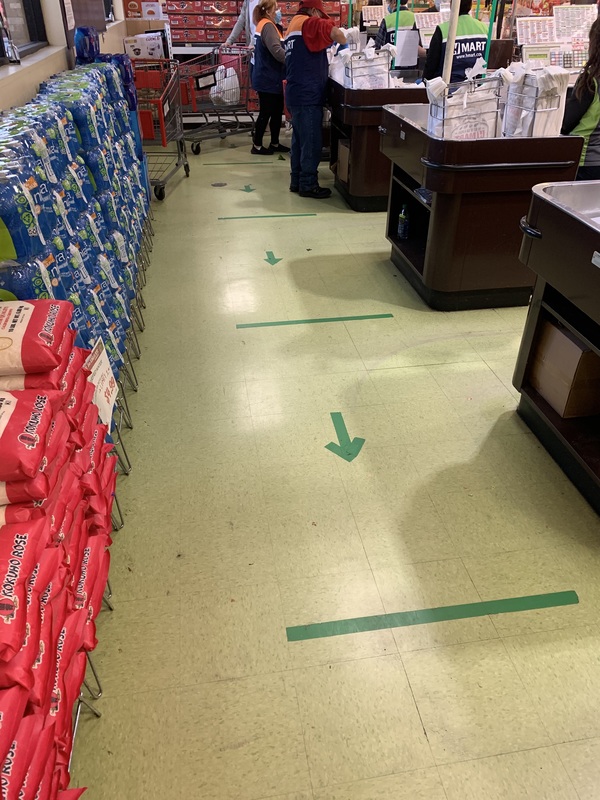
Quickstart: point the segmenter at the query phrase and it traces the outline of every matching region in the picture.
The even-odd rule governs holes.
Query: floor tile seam
[[[576,786],[571,776],[569,769],[562,756],[560,751],[560,747],[555,743],[552,745],[552,749],[557,757],[570,784],[576,797],[582,800],[582,797],[578,791]]]
[[[452,647],[460,647],[465,645],[489,643],[498,642],[502,638],[499,635],[495,636],[486,636],[482,638],[466,638],[458,642],[442,643],[424,647],[415,648],[404,650],[399,650],[400,655],[404,656],[408,656],[414,653],[423,653],[445,649]],[[403,627],[391,628],[392,632],[398,630],[403,630]],[[476,619],[483,619],[490,615],[486,615],[486,617],[479,617]],[[443,625],[446,623],[442,622],[437,624]]]
[[[464,400],[464,395],[469,391],[465,389],[465,393],[458,396],[450,394],[444,387],[444,386],[437,378],[435,374],[435,370],[432,371],[431,367],[436,365],[427,365],[426,368],[428,372],[436,383],[444,396],[452,406],[452,407],[461,417],[466,416],[459,411],[455,402],[458,403],[462,400]],[[495,374],[488,365],[485,366],[492,372],[500,385],[492,387],[496,390],[503,389],[509,399],[513,399],[510,392],[499,378]],[[467,364],[476,362],[463,362]],[[494,396],[493,399],[497,399]]]
[[[267,417],[287,417],[292,416],[305,415],[312,418],[312,412],[319,414],[323,418],[331,413],[332,408],[343,413],[350,412],[356,409],[363,409],[382,406],[383,402],[359,404],[343,407],[341,403],[336,405],[333,402],[323,406],[322,409],[316,408],[314,403],[305,407],[293,406],[289,407],[290,411],[266,413],[262,412],[256,413],[251,410],[250,415],[251,419]]]
[[[314,800],[315,784],[311,770],[307,744],[307,737],[306,730],[307,724],[304,717],[300,703],[296,683],[294,680],[294,692],[299,724],[302,735],[307,773],[311,792]],[[293,674],[296,670],[290,669],[284,671],[289,672]],[[288,644],[288,652],[289,650],[289,642]]]
[[[366,562],[368,564],[372,579],[376,588],[382,608],[385,610],[385,607],[382,595],[376,580],[374,572],[360,528],[358,524],[346,483],[344,481],[342,473],[342,466],[338,459],[336,459],[336,466],[347,502],[347,504],[354,522],[355,530],[359,538]],[[392,636],[397,650],[398,650],[394,637]]]
[[[556,745],[552,744],[540,745],[532,747],[521,747],[515,750],[503,750],[500,752],[489,755],[479,756],[472,758],[461,759],[449,761],[435,762],[438,769],[445,767],[451,767],[456,765],[467,764],[474,762],[481,762],[491,759],[523,753],[529,753],[546,750],[547,751],[556,749]]]
[[[416,367],[445,366],[457,364],[462,364],[477,363],[477,359],[473,359],[468,361],[462,360],[457,360],[438,362],[425,361],[421,363],[414,363],[398,365],[391,367],[366,367],[366,370],[370,372],[375,372],[390,369],[412,368]]]
[[[429,737],[421,712],[406,666],[402,652],[399,655],[403,670],[413,701],[427,744],[430,756],[431,762],[430,766],[436,766],[437,764]]]
[[[368,373],[369,371],[365,360],[361,354],[349,328],[347,322],[343,322],[342,324],[351,342],[355,352],[360,361],[363,365],[365,371]]]
[[[326,786],[318,787],[317,791],[324,792],[346,786],[349,787],[373,781],[378,781],[382,779],[398,776],[406,776],[415,775],[430,770],[437,771],[437,766],[433,763],[431,766],[414,768],[414,767],[402,771],[394,770],[367,777],[358,778],[354,780],[328,783]],[[443,789],[443,785],[440,777],[440,784]]]
[[[507,657],[518,679],[522,689],[536,715],[540,728],[545,734],[550,746],[554,744],[549,728],[545,722],[538,703],[529,689],[526,685],[522,674],[518,667],[516,662],[511,655],[507,646],[506,639],[512,637],[500,637],[501,646]]]
[[[440,786],[441,786],[444,796],[447,800],[449,800],[449,796],[447,792],[446,787],[442,778],[439,767],[436,763],[435,767],[438,777]]]

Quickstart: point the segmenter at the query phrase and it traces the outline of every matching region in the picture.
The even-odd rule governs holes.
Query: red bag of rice
[[[83,368],[85,362],[91,351],[77,347],[74,347],[69,356],[63,377],[63,381],[66,391],[70,393],[73,389],[77,375]]]
[[[7,661],[18,652],[24,640],[26,621],[26,586],[47,540],[48,523],[45,517],[23,524],[4,525],[0,530],[0,619],[3,623],[0,627],[0,660]]]
[[[3,762],[16,735],[26,707],[28,698],[28,691],[20,686],[14,686],[10,688],[0,691],[0,719],[2,724],[0,726],[0,761]]]
[[[66,588],[68,573],[66,566],[61,558],[58,568],[40,596],[40,613],[41,621],[39,650],[33,666],[34,676],[34,685],[30,695],[30,702],[39,707],[44,715],[48,713],[51,689],[53,685],[58,634],[68,614],[69,595]],[[62,547],[56,549],[63,555]]]
[[[21,788],[25,779],[32,758],[35,751],[35,744],[42,730],[44,721],[41,715],[30,714],[22,718],[17,734],[10,747],[0,773],[0,782],[2,789],[2,800],[18,800]]]
[[[5,482],[24,480],[35,477],[39,469],[45,454],[45,444],[53,414],[48,394],[39,394],[34,391],[13,392],[0,392],[0,480]]]
[[[41,594],[58,570],[63,554],[56,548],[46,548],[35,567],[27,586],[27,618],[25,639],[23,646],[15,656],[6,663],[0,663],[0,688],[7,688],[12,685],[19,684],[30,690],[33,688],[34,682],[33,666],[39,654],[41,629]]]
[[[89,383],[88,378],[91,373],[83,367],[76,373],[71,392],[65,400],[64,409],[67,415],[72,431],[78,427],[81,414],[85,412],[89,404],[90,400],[88,397],[88,387],[92,386],[92,398],[94,385]]]
[[[85,788],[71,788],[71,789],[60,791],[58,795],[58,800],[79,800],[87,789]]]
[[[97,645],[95,621],[102,607],[102,602],[107,583],[110,566],[110,550],[104,549],[97,571],[96,579],[93,586],[91,594],[88,598],[89,602],[88,609],[88,619],[84,633],[84,642],[83,646],[86,651],[93,651]]]
[[[34,743],[34,750],[32,754],[30,763],[19,796],[19,800],[36,800],[36,794],[49,764],[53,768],[55,757],[49,758],[54,748],[54,722],[48,723],[47,721],[45,726]],[[36,715],[43,719],[41,715]]]
[[[68,787],[70,780],[68,769],[68,763],[72,747],[73,739],[72,716],[73,707],[80,694],[86,671],[86,654],[82,651],[78,651],[74,656],[64,678],[64,687],[65,695],[64,700],[61,704],[60,717],[56,721],[56,736],[58,747],[57,759],[60,773],[59,787],[64,790]]]
[[[0,482],[0,505],[41,500],[48,496],[49,490],[48,476],[44,470],[40,469],[34,478],[22,481],[18,481]],[[44,464],[43,467],[48,466]]]
[[[61,410],[55,414],[50,424],[46,441],[46,449],[45,453],[48,463],[52,463],[58,456],[60,451],[64,448],[68,448],[68,439],[70,432],[69,422],[65,412]]]
[[[50,749],[48,753],[47,760],[43,768],[41,780],[31,796],[31,800],[56,800],[57,795],[58,783],[55,779],[56,746],[53,740]],[[55,787],[56,791],[52,794]]]
[[[36,301],[12,301],[0,303],[0,375],[49,372],[58,366],[60,362],[59,349],[66,330],[71,320],[73,308],[71,303],[52,300],[38,300]]]
[[[64,377],[77,333],[67,327],[57,352],[60,359],[58,366],[48,372],[42,372],[0,376],[0,390],[7,391],[14,391],[30,389],[35,390],[56,390],[65,391],[67,387]]]
[[[0,506],[0,528],[7,524],[22,523],[45,516],[42,508],[32,503],[19,503]]]
[[[85,609],[70,612],[59,631],[56,652],[55,671],[49,711],[50,716],[55,718],[56,724],[56,737],[59,742],[64,734],[64,727],[70,728],[70,722],[72,707],[68,705],[71,695],[68,690],[72,689],[71,683],[67,684],[66,679],[69,668],[82,645],[84,628],[87,620],[87,613]],[[73,703],[79,693],[80,682]],[[64,725],[67,719],[69,724]]]

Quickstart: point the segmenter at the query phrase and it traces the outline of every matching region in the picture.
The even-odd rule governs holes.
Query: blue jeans
[[[310,191],[318,186],[318,166],[320,161],[322,148],[322,124],[323,110],[321,104],[287,107],[292,117],[292,125],[293,129],[291,147],[291,186],[298,186],[301,191]]]

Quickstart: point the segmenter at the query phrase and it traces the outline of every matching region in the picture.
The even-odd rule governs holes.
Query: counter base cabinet
[[[331,148],[330,163],[335,176],[335,186],[351,209],[358,212],[381,212],[387,209],[388,199],[387,195],[389,183],[390,162],[379,150],[379,135],[377,127],[352,127],[335,120],[331,126]],[[340,176],[339,159],[340,144],[349,149],[347,170],[347,175]]]
[[[415,103],[426,101],[425,88],[349,89],[330,79],[328,86],[328,102],[331,112],[331,149],[330,166],[335,175],[335,186],[351,209],[360,212],[381,212],[387,210],[390,167],[389,159],[380,152],[380,140],[379,127],[382,121],[384,104],[395,102]],[[341,174],[338,159],[340,142],[346,149],[347,161]]]
[[[534,187],[529,210],[522,222],[524,234],[520,257],[537,276],[513,378],[513,385],[521,394],[518,413],[596,511],[600,514],[600,416],[597,412],[595,383],[598,367],[595,356],[600,357],[600,264],[600,236],[597,227],[589,223],[590,210],[598,207],[598,189],[595,183],[552,183]],[[581,384],[591,402],[577,412],[591,415],[563,418],[536,390],[539,385],[539,366],[543,361],[543,348],[547,346],[548,323],[554,326],[586,356],[588,367]],[[565,364],[572,370],[574,361],[554,355],[547,363],[550,389],[558,387],[561,400],[572,397],[578,372],[569,380]]]
[[[387,237],[392,246],[391,261],[431,308],[445,311],[525,305],[529,302],[534,276],[518,259],[518,250],[521,237],[519,230],[519,210],[515,211],[513,193],[498,194],[455,194],[431,193],[431,206],[415,192],[419,184],[394,163],[389,194],[387,229]],[[404,206],[408,213],[408,238],[400,241],[397,234],[399,216]],[[494,217],[493,226],[480,222]]]
[[[522,393],[518,408],[519,414],[559,465],[596,511],[600,514],[600,416],[590,416],[567,419],[561,417],[543,397],[532,387],[529,377],[535,356],[537,343],[545,320],[565,329],[584,346],[594,350],[600,357],[600,326],[538,276],[512,383]]]
[[[436,139],[427,133],[428,106],[420,104],[385,106],[381,128],[381,150],[393,164],[389,193],[387,235],[392,247],[391,259],[428,305],[441,311],[523,305],[528,303],[535,278],[535,273],[518,259],[521,237],[519,222],[529,206],[532,186],[546,180],[574,180],[583,141],[577,137],[566,137],[459,140]],[[404,204],[409,212],[408,239],[400,242],[397,236],[398,216]]]

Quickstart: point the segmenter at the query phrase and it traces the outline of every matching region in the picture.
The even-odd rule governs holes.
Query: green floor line
[[[243,323],[235,325],[237,329],[296,325],[324,323],[339,322],[362,320],[393,318],[393,314],[389,313],[384,314],[362,315],[325,318],[320,318],[296,320],[285,320],[268,322],[254,323]]]
[[[378,615],[289,627],[286,630],[288,642],[299,641],[343,635],[361,632],[378,630],[491,615],[578,604],[580,599],[575,591],[559,592],[458,605]]]
[[[262,215],[228,216],[230,217],[218,217],[217,220],[229,220],[252,219],[278,218],[297,217],[315,217],[318,215],[315,213],[300,213],[296,214],[284,214]]]

